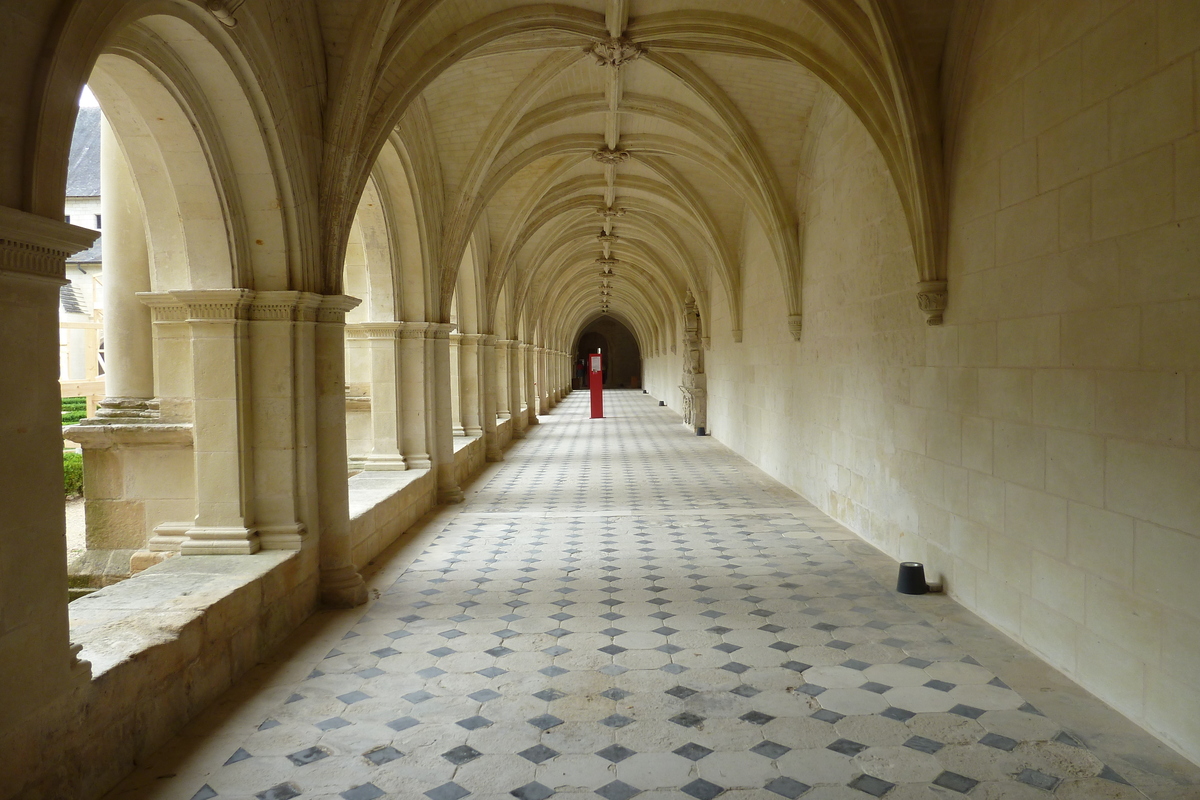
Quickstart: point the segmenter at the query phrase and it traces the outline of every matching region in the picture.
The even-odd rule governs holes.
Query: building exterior
[[[1195,762],[1200,752],[1200,261],[1200,6],[1193,0],[834,0],[733,4],[694,0],[566,0],[560,3],[346,0],[4,0],[0,143],[0,438],[4,490],[0,503],[0,797],[96,797],[239,678],[322,603],[347,608],[367,599],[360,569],[434,504],[460,502],[463,483],[569,392],[580,332],[605,315],[636,337],[644,388],[893,558],[922,560],[953,597]],[[90,615],[66,604],[58,392],[62,317],[103,307],[106,400],[68,437],[85,448],[90,548],[130,550],[135,577],[119,586],[121,611]],[[99,129],[103,198],[76,184],[76,131]],[[87,296],[93,252],[104,224],[103,299]],[[77,104],[86,83],[108,120]]]

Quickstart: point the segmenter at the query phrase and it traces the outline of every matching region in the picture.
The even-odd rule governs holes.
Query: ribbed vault
[[[950,4],[931,0],[899,17],[886,0],[818,0],[765,6],[697,0],[684,4],[650,0],[589,0],[528,6],[453,0],[423,2],[374,6],[371,14],[341,20],[348,40],[363,45],[371,60],[354,49],[336,68],[331,102],[347,110],[332,138],[360,142],[325,164],[327,185],[369,174],[381,149],[398,142],[432,162],[415,182],[429,195],[424,229],[438,240],[422,245],[435,259],[427,266],[431,318],[446,319],[461,283],[458,271],[469,248],[486,239],[487,263],[479,263],[480,330],[492,330],[498,316],[525,331],[544,344],[565,348],[588,318],[607,312],[621,317],[651,355],[673,345],[689,291],[703,317],[711,316],[714,302],[723,302],[735,342],[740,340],[743,314],[740,258],[747,236],[762,235],[777,268],[793,334],[801,335],[807,132],[813,112],[824,102],[846,103],[863,122],[885,159],[908,218],[924,304],[944,302],[943,229],[939,145],[932,137],[933,77],[919,70],[927,48],[940,48]],[[354,218],[350,199],[325,195],[331,263],[340,263],[338,228]],[[365,92],[370,102],[350,103]],[[905,32],[916,25],[923,39]]]

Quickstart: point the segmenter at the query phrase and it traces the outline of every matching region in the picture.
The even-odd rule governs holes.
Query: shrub
[[[83,494],[83,461],[82,454],[68,451],[64,451],[63,456],[64,482],[64,491],[66,496],[77,496]]]
[[[74,424],[87,417],[86,403],[86,398],[82,397],[68,397],[62,399],[61,405],[62,411],[62,424],[67,425]]]

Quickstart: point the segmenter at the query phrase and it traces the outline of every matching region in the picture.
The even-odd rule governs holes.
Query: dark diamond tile
[[[681,685],[676,686],[664,692],[679,699],[686,699],[698,693],[697,691]]]
[[[856,777],[848,785],[857,790],[876,797],[882,797],[891,789],[896,785],[894,784],[869,775],[864,774]]]
[[[398,732],[405,730],[420,724],[418,720],[410,716],[406,716],[386,723],[387,726]]]
[[[549,702],[560,699],[568,695],[565,693],[553,688],[549,688],[540,691],[533,694],[533,696],[541,700]]]
[[[703,779],[697,779],[681,787],[681,791],[685,794],[698,800],[711,800],[724,792],[724,788],[708,781]]]
[[[628,649],[615,644],[611,644],[597,649],[609,655],[617,655],[626,651]]]
[[[290,800],[300,796],[301,790],[295,784],[289,783],[281,783],[255,795],[256,800]]]
[[[501,645],[484,651],[487,654],[494,657],[501,657],[510,654],[515,651],[507,647]]]
[[[764,786],[766,790],[791,800],[795,800],[812,788],[808,785],[789,777],[781,776],[771,781]]]
[[[419,690],[402,696],[403,699],[414,705],[418,704],[435,697],[435,695],[425,690]]]
[[[879,713],[880,715],[898,721],[905,722],[917,715],[915,713],[898,707],[890,707]]]
[[[662,626],[653,630],[654,633],[657,633],[661,635],[668,636],[678,632],[678,629],[675,629],[668,626]]]
[[[852,669],[862,671],[871,666],[869,663],[854,659],[848,659],[839,665]]]
[[[386,794],[373,784],[367,783],[352,788],[338,795],[345,800],[376,800]]]
[[[542,744],[538,744],[517,754],[535,764],[540,764],[560,754],[559,752]]]
[[[482,716],[477,715],[458,721],[456,724],[468,730],[474,730],[490,726],[494,722]]]
[[[597,755],[613,763],[618,763],[631,756],[636,754],[636,752],[616,743],[594,753]]]
[[[977,719],[986,712],[983,710],[963,704],[957,704],[948,711],[951,713],[971,719]]]
[[[243,748],[238,748],[222,766],[226,766],[252,758],[252,755]]]
[[[843,715],[828,709],[820,709],[809,716],[813,718],[828,723],[833,724],[845,718],[845,715]]]
[[[365,758],[377,766],[390,762],[402,757],[404,754],[391,746],[387,745],[373,749],[363,754]]]
[[[928,688],[943,692],[948,692],[955,687],[955,684],[935,679],[927,682],[923,685]]]
[[[859,688],[873,693],[882,694],[894,687],[872,681],[870,681],[860,686]]]
[[[920,736],[913,736],[903,743],[904,746],[917,751],[929,754],[934,754],[943,748],[945,744]]]
[[[548,714],[543,714],[527,720],[528,723],[542,730],[547,730],[563,723],[563,720],[555,716]]]
[[[599,723],[608,727],[616,729],[631,724],[635,720],[620,714],[614,714],[598,721]]]
[[[570,671],[560,666],[552,665],[539,670],[540,673],[549,677],[556,677],[563,674],[565,674]]]
[[[469,791],[455,783],[450,782],[423,793],[432,800],[458,800],[469,795]]]
[[[696,727],[702,723],[706,718],[695,714],[691,712],[684,712],[669,718],[669,721],[674,723],[683,727]]]
[[[784,641],[779,641],[768,646],[772,649],[775,649],[782,652],[789,652],[792,650],[797,649],[798,646]]]
[[[333,717],[314,724],[314,726],[323,731],[334,730],[351,725],[352,723],[340,717]]]
[[[278,720],[272,719],[266,719],[262,724],[258,726],[257,730],[262,731],[268,730],[272,728],[277,727],[282,724]]]
[[[1098,777],[1108,781],[1127,785],[1131,785],[1129,782],[1116,772],[1109,766],[1105,765],[1099,774]]]
[[[772,623],[769,623],[759,627],[758,629],[770,633],[779,633],[785,629],[783,627]]]
[[[736,662],[730,662],[720,667],[720,669],[728,671],[735,674],[741,674],[749,670],[749,666]]]
[[[963,794],[970,792],[979,782],[966,776],[956,773],[948,771],[944,771],[938,777],[934,779],[933,784]]]
[[[495,691],[490,689],[485,689],[474,692],[468,695],[469,698],[482,703],[501,697],[501,693]]]
[[[418,671],[415,674],[420,677],[429,680],[444,674],[446,672],[436,667],[429,667]]]
[[[827,690],[826,688],[815,684],[805,683],[796,688],[796,691],[812,697],[816,697]]]
[[[462,745],[442,754],[443,758],[458,766],[469,762],[479,757],[482,753],[467,745]]]
[[[694,742],[690,742],[672,751],[676,754],[692,761],[698,761],[716,751]]]
[[[634,787],[619,780],[615,780],[595,790],[595,794],[599,795],[607,800],[627,800],[641,793],[641,790]]]
[[[1004,751],[1010,752],[1018,745],[1017,741],[1008,737],[993,733],[989,733],[979,740],[979,743]]]
[[[614,701],[619,701],[631,695],[631,693],[625,690],[614,687],[600,693],[600,696],[607,698]]]
[[[1054,741],[1074,747],[1084,749],[1084,745],[1076,738],[1065,732],[1060,732],[1054,739]]]
[[[730,643],[722,643],[713,647],[713,649],[729,654],[741,649],[740,646]]]
[[[494,678],[507,673],[507,670],[495,666],[491,666],[477,671],[478,674],[488,678]]]
[[[914,667],[918,669],[923,669],[931,665],[933,662],[913,657],[909,657],[902,660],[900,663],[904,665]]]
[[[310,764],[323,759],[329,756],[331,753],[323,748],[313,746],[288,755],[287,757],[294,765],[299,766]]]
[[[775,719],[775,717],[758,711],[751,711],[739,716],[741,720],[757,725],[764,725]]]
[[[760,690],[746,684],[742,684],[728,691],[734,694],[746,698],[750,698],[760,693]]]
[[[852,757],[857,755],[867,748],[868,746],[848,739],[840,738],[826,746],[826,749]]]
[[[211,800],[214,798],[218,797],[217,792],[212,789],[208,784],[204,784],[192,797],[191,800]]]
[[[769,740],[766,740],[751,748],[749,751],[773,760],[778,758],[792,749]]]
[[[781,665],[782,667],[798,673],[801,673],[808,669],[810,669],[812,665],[807,664],[803,662],[797,662],[799,661],[788,661]]]
[[[1016,776],[1017,780],[1037,788],[1053,791],[1060,782],[1059,778],[1052,776],[1030,768],[1024,769]]]
[[[518,788],[511,791],[510,794],[520,800],[545,800],[555,794],[554,790],[542,784],[535,781]]]

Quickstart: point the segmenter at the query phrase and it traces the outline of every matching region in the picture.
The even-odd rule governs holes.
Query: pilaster
[[[450,349],[449,336],[456,326],[451,323],[431,323],[426,335],[433,345],[434,366],[435,420],[435,467],[437,471],[438,503],[451,504],[462,502],[464,495],[457,482],[455,471],[451,414]]]

